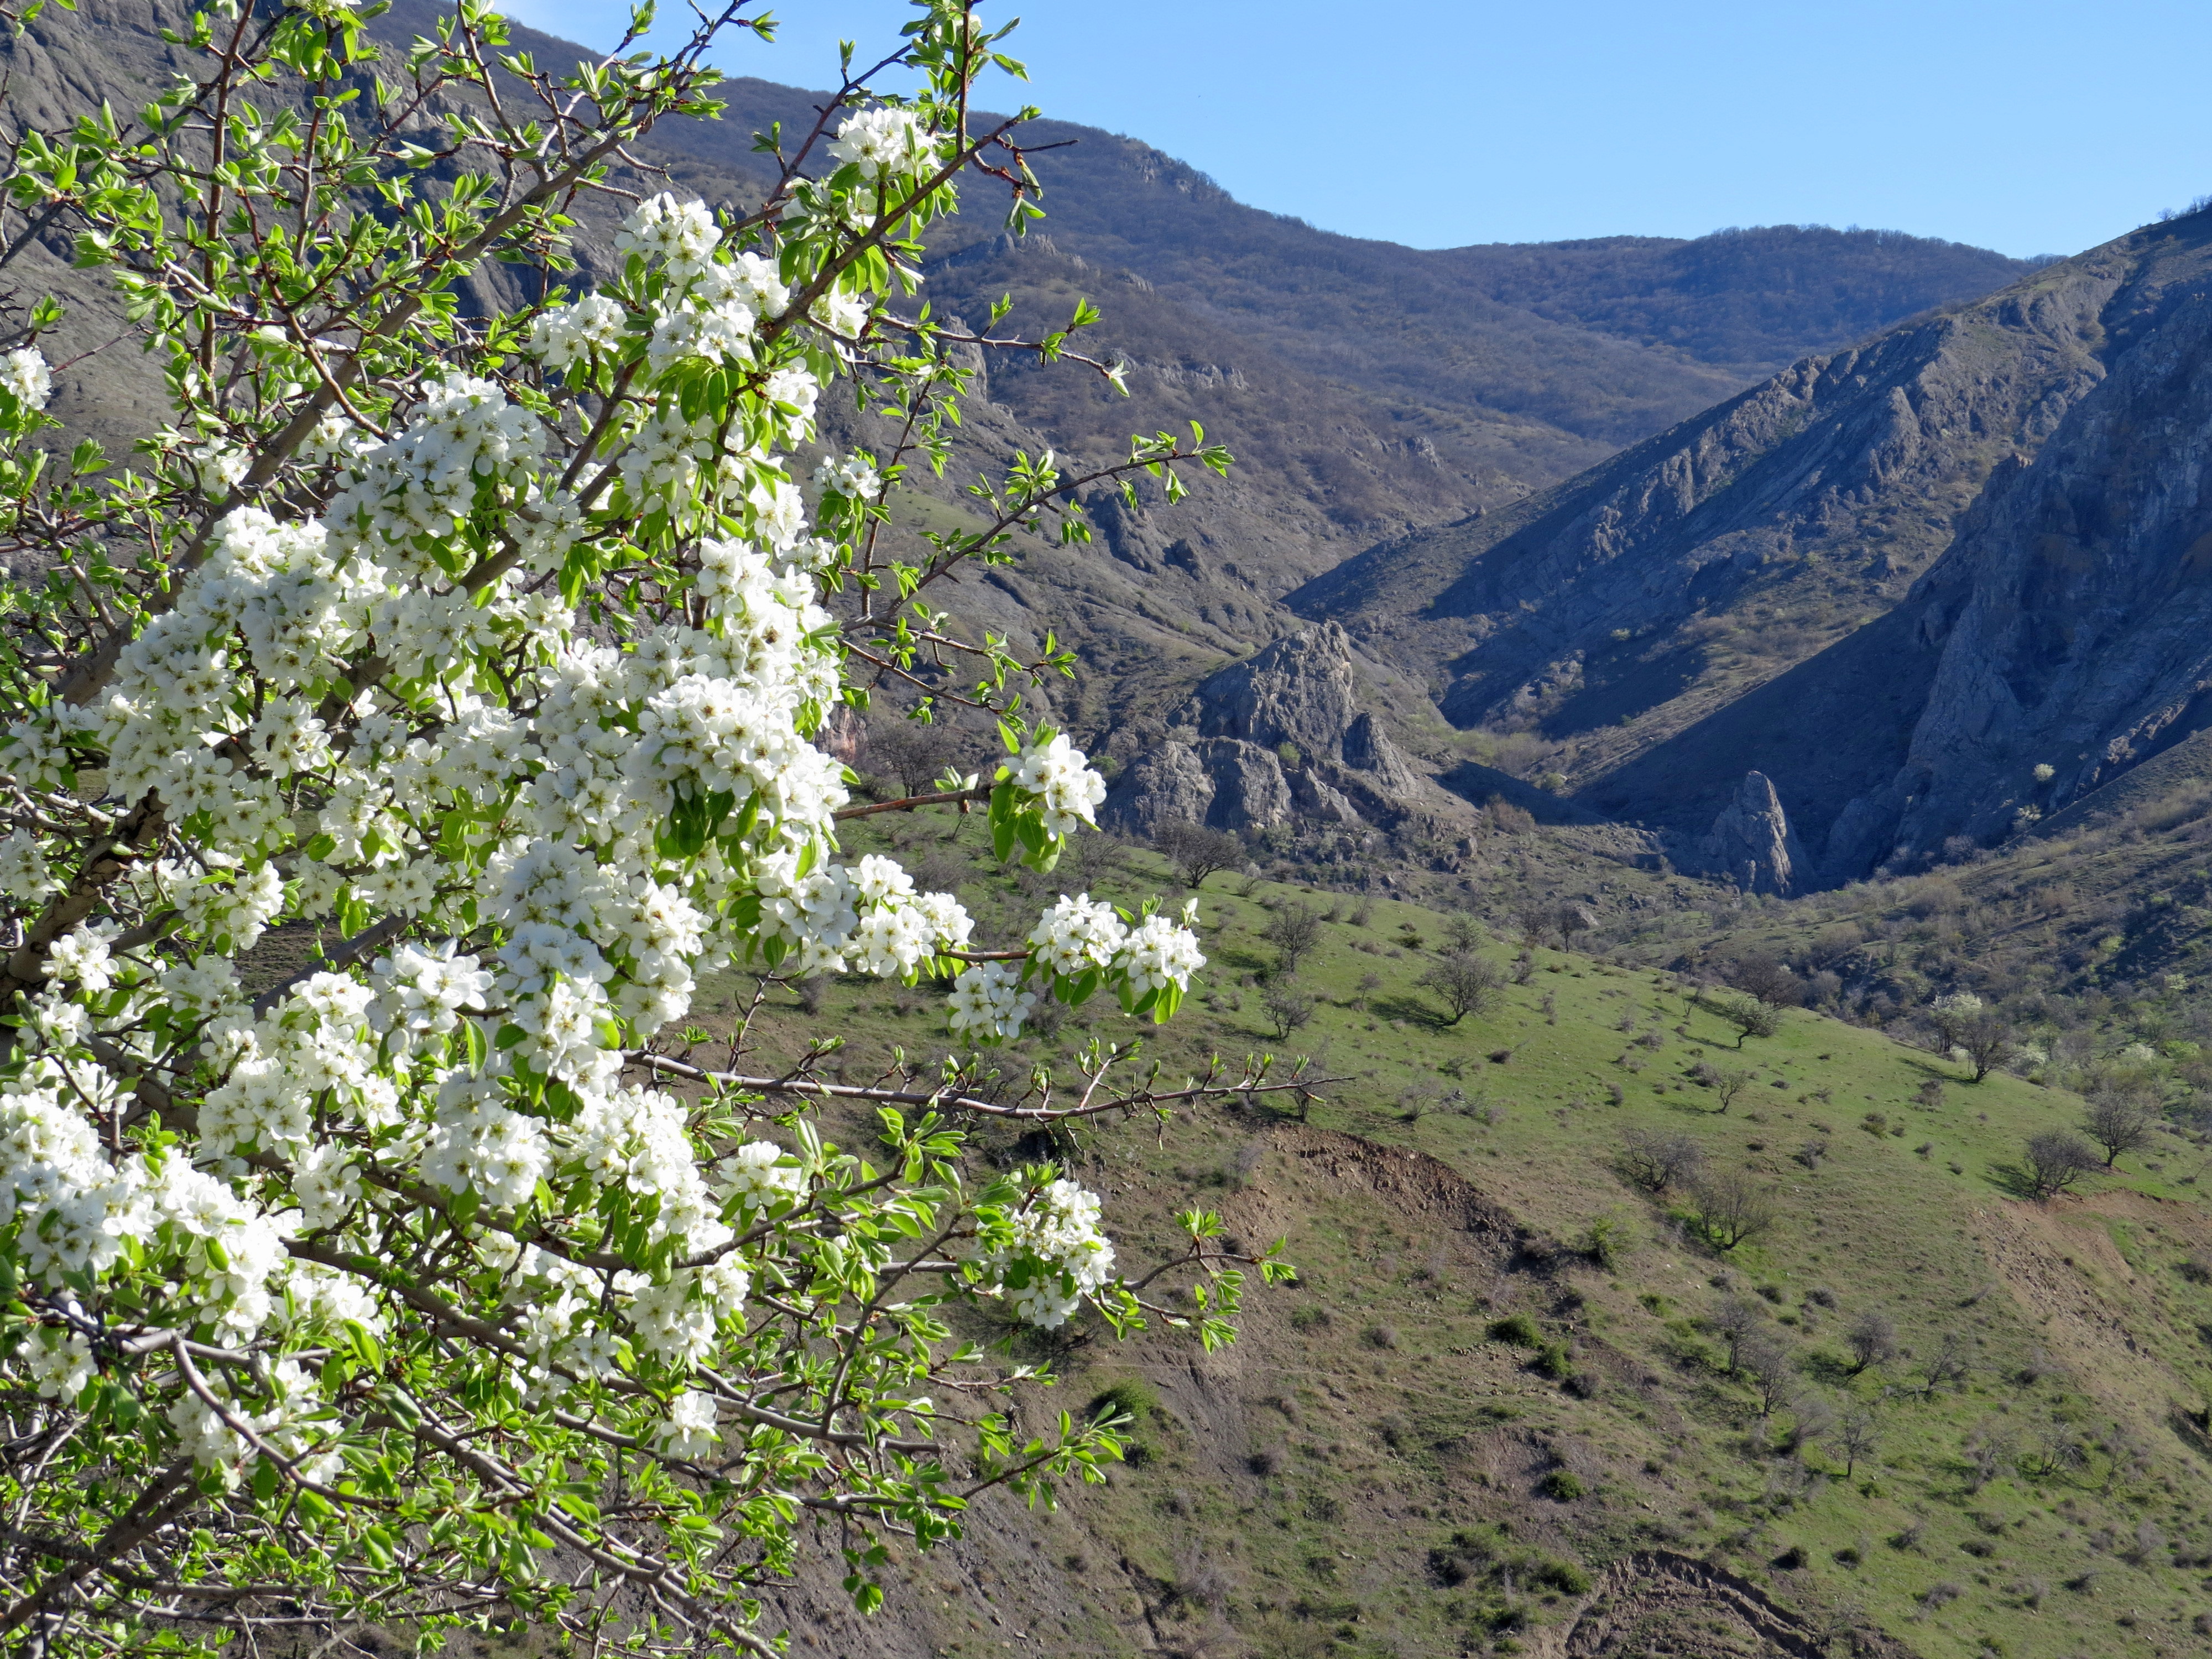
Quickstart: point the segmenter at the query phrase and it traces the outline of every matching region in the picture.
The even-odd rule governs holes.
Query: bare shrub
[[[1419,987],[1436,994],[1445,1004],[1450,1017],[1449,1024],[1455,1025],[1469,1013],[1481,1015],[1495,1006],[1504,979],[1498,966],[1482,955],[1469,951],[1451,953],[1431,964],[1415,981]]]
[[[1806,986],[1787,965],[1762,951],[1740,957],[1723,969],[1723,977],[1732,988],[1750,995],[1771,1008],[1800,1006],[1806,999]]]
[[[1486,943],[1486,933],[1480,922],[1474,917],[1457,914],[1446,917],[1443,931],[1447,945],[1454,951],[1472,952]]]
[[[1878,1423],[1871,1412],[1863,1408],[1846,1413],[1833,1441],[1835,1451],[1844,1457],[1846,1479],[1854,1475],[1856,1462],[1872,1459],[1878,1453],[1880,1444]]]
[[[1795,1372],[1794,1357],[1789,1348],[1773,1334],[1762,1329],[1749,1334],[1739,1343],[1735,1370],[1750,1383],[1759,1396],[1762,1417],[1771,1415],[1787,1399]]]
[[[1765,1316],[1756,1304],[1732,1295],[1723,1297],[1706,1322],[1709,1329],[1723,1341],[1727,1352],[1729,1370],[1733,1372],[1738,1369],[1740,1354],[1746,1341],[1765,1329]]]
[[[1310,1022],[1316,1010],[1316,999],[1303,993],[1293,980],[1279,979],[1270,981],[1262,996],[1262,1006],[1273,1026],[1278,1040],[1287,1040],[1292,1033]]]
[[[1709,1062],[1700,1061],[1692,1068],[1690,1075],[1692,1081],[1712,1091],[1717,1101],[1720,1115],[1726,1115],[1735,1100],[1756,1081],[1756,1072],[1747,1068],[1716,1066]]]
[[[2118,1156],[2141,1148],[2150,1141],[2157,1120],[2155,1111],[2143,1097],[2130,1091],[2105,1091],[2093,1097],[2087,1106],[2082,1126],[2088,1137],[2105,1151],[2104,1164],[2108,1168],[2114,1166]]]
[[[1152,833],[1153,848],[1176,865],[1188,888],[1199,888],[1208,875],[1239,864],[1244,856],[1241,842],[1231,834],[1181,819],[1162,822]]]
[[[1886,1313],[1870,1309],[1856,1320],[1844,1338],[1853,1358],[1853,1375],[1894,1359],[1897,1351],[1897,1334],[1894,1323]]]
[[[1310,953],[1321,937],[1322,916],[1315,908],[1300,901],[1283,904],[1271,915],[1262,936],[1279,951],[1281,974],[1295,974],[1302,960]]]
[[[967,748],[960,733],[947,726],[896,718],[872,727],[866,739],[866,762],[871,769],[896,777],[904,794],[910,796],[927,792],[939,775],[953,766]]]
[[[1779,1217],[1779,1207],[1773,1192],[1742,1171],[1725,1170],[1703,1173],[1690,1187],[1693,1223],[1701,1237],[1716,1249],[1729,1251],[1770,1230]]]
[[[2101,1164],[2097,1153],[2081,1136],[2069,1130],[2049,1130],[2029,1137],[2024,1146],[2024,1164],[2029,1195],[2041,1200],[2069,1190]]]
[[[1661,1133],[1633,1127],[1625,1133],[1618,1162],[1621,1172],[1635,1184],[1656,1194],[1692,1181],[1704,1166],[1705,1154],[1697,1142],[1684,1135]]]

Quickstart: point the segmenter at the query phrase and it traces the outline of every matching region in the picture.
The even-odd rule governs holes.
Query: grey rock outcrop
[[[1180,819],[1242,832],[1295,823],[1390,827],[1418,811],[1451,815],[1467,809],[1411,766],[1371,714],[1358,708],[1351,646],[1341,627],[1330,623],[1286,636],[1206,680],[1170,720],[1165,738],[1134,758],[1117,781],[1105,805],[1104,821],[1126,832],[1149,836],[1161,823]]]
[[[1812,866],[1796,837],[1772,784],[1764,773],[1753,769],[1747,774],[1737,795],[1720,813],[1695,848],[1696,869],[1729,878],[1747,891],[1785,896],[1803,887]]]

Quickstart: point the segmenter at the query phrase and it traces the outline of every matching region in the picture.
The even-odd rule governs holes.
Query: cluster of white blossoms
[[[695,1370],[746,1328],[745,1304],[763,1269],[761,1219],[808,1203],[821,1170],[812,1155],[700,1127],[693,1103],[623,1083],[627,1054],[690,1010],[698,975],[720,967],[953,980],[951,1028],[975,1041],[1014,1036],[1041,991],[1115,988],[1133,1012],[1154,1007],[1204,962],[1188,925],[1064,897],[1032,933],[1027,963],[970,960],[974,922],[952,895],[925,892],[889,857],[842,858],[836,832],[848,775],[815,739],[846,686],[838,627],[823,599],[841,552],[819,538],[777,447],[809,441],[818,391],[837,362],[811,329],[763,333],[791,301],[774,264],[731,247],[705,207],[657,196],[632,213],[619,239],[653,279],[545,312],[530,348],[554,374],[630,355],[639,405],[613,423],[603,448],[622,482],[592,504],[567,489],[550,418],[467,374],[422,380],[378,441],[339,422],[313,452],[337,483],[319,519],[232,508],[89,708],[51,704],[8,730],[0,770],[27,792],[73,788],[76,751],[98,757],[111,799],[161,803],[166,844],[112,890],[115,915],[70,928],[52,945],[13,1075],[0,1081],[0,1241],[30,1281],[88,1297],[125,1263],[218,1344],[378,1325],[382,1291],[334,1266],[394,1217],[428,1208],[497,1285],[500,1315],[551,1395],[619,1373],[665,1391],[665,1449],[702,1456],[720,1431]],[[200,1466],[234,1477],[249,1459],[240,1426],[319,1469],[316,1374],[231,1367],[175,1396],[167,1420]],[[1024,1206],[991,1270],[1023,1317],[1057,1326],[1113,1275],[1094,1197],[1061,1181]],[[650,516],[682,550],[665,619],[628,632],[580,616],[572,557],[605,570]],[[1000,792],[1054,842],[1091,822],[1105,785],[1064,736],[1044,734],[1000,771]],[[337,915],[343,935],[384,926],[374,963],[328,967],[249,1007],[237,963],[274,926]],[[936,143],[908,112],[872,110],[846,123],[837,153],[872,179],[913,173]],[[780,351],[735,417],[686,416],[673,387],[704,358],[749,364]],[[21,827],[0,842],[0,890],[33,906],[58,887],[61,844]],[[563,1256],[544,1216],[580,1195],[580,1214],[653,1268],[609,1274]],[[151,1067],[188,1099],[145,1147],[100,1129],[125,1121],[129,1078]],[[51,1329],[1,1363],[64,1395],[91,1381],[82,1343]],[[850,339],[872,315],[867,294],[833,290],[813,319]],[[27,404],[46,396],[45,365],[21,351],[0,361],[0,386]],[[817,476],[848,499],[880,489],[873,464],[850,455]]]
[[[1023,754],[1013,777],[1018,787],[1039,799],[1045,828],[1056,837],[1072,835],[1083,826],[1095,826],[1095,811],[1106,794],[1105,781],[1088,763],[1086,756],[1070,743],[1064,734],[1054,734],[1045,743],[1033,745]]]
[[[1115,1251],[1101,1228],[1099,1197],[1062,1178],[1051,1182],[1012,1216],[1012,1238],[985,1258],[1006,1298],[1024,1322],[1047,1328],[1057,1328],[1079,1309],[1083,1300],[1112,1280]]]
[[[1037,1000],[1034,993],[1023,988],[1021,970],[1004,962],[986,962],[968,967],[957,976],[951,993],[950,1023],[954,1031],[990,1040],[1016,1036]]]
[[[817,466],[813,476],[815,483],[823,490],[855,501],[872,501],[881,490],[882,481],[872,461],[867,456],[856,454],[827,459]]]
[[[24,347],[0,355],[0,389],[13,396],[26,410],[43,410],[52,393],[51,371],[42,354],[33,347]]]
[[[602,295],[590,295],[566,306],[552,307],[533,320],[529,349],[551,369],[564,370],[597,353],[612,351],[620,343],[628,325],[628,313],[619,302]]]
[[[915,173],[936,155],[936,141],[914,112],[902,109],[885,107],[860,112],[844,124],[830,153],[840,164],[857,166],[862,178],[872,180],[890,175]]]

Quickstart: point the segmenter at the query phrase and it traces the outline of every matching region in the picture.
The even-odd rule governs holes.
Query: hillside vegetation
[[[1060,1139],[983,1133],[975,1156],[1000,1163],[1059,1156],[1109,1195],[1109,1216],[1133,1255],[1170,1242],[1177,1208],[1218,1207],[1243,1241],[1286,1237],[1299,1286],[1255,1297],[1243,1340],[1208,1360],[1086,1329],[1057,1346],[1068,1381],[1037,1410],[1115,1407],[1137,1419],[1132,1461],[1051,1518],[987,1509],[969,1543],[906,1565],[916,1605],[863,1626],[799,1594],[823,1651],[1305,1654],[1820,1652],[1831,1637],[1867,1651],[1966,1656],[2175,1652],[2203,1639],[2212,1522],[2202,1408],[2212,1366],[2212,1229],[2195,1200],[2208,1155],[2197,1137],[2172,1130],[2066,1197],[2019,1198],[2024,1138],[2077,1121],[2079,1099],[2002,1073],[1969,1085],[1952,1063],[1835,1019],[1791,1010],[1771,1037],[1742,1037],[1667,973],[1510,940],[1477,947],[1500,981],[1492,1005],[1454,1024],[1423,979],[1449,951],[1455,918],[1430,908],[1216,874],[1198,896],[1211,963],[1180,1019],[1154,1036],[1095,1006],[1051,1015],[1003,1057],[1009,1079],[1089,1040],[1138,1037],[1175,1078],[1215,1052],[1296,1051],[1336,1081],[1304,1107],[1292,1097]],[[826,1027],[847,1034],[838,1073],[856,1081],[944,1050],[934,994],[831,984],[769,988],[750,1036],[775,1054]],[[1040,892],[1080,886],[1127,898],[1178,884],[1153,855],[1099,844],[1056,879],[990,873],[973,827],[928,815],[894,833],[921,879],[957,884],[987,929],[1013,927]],[[1703,1164],[1655,1193],[1624,1171],[1639,1135]],[[1043,1552],[1082,1569],[1079,1597],[1018,1567]],[[1730,1201],[1772,1218],[1725,1249]],[[1283,972],[1284,943],[1311,931],[1294,975]],[[750,981],[729,983],[722,1017],[753,999]]]

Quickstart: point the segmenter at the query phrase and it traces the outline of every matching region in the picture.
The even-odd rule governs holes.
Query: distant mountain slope
[[[1000,234],[1000,203],[979,187],[971,215],[942,228],[927,266],[927,295],[941,310],[979,319],[1002,293],[1016,301],[1012,324],[1041,332],[1085,295],[1106,311],[1097,344],[1130,361],[1132,398],[1014,357],[994,359],[949,479],[917,481],[911,519],[961,511],[963,486],[1018,447],[1094,464],[1123,451],[1129,432],[1199,420],[1243,459],[1234,475],[1174,507],[1147,495],[1133,513],[1102,503],[1097,544],[1070,553],[1031,549],[1022,569],[964,584],[946,599],[961,617],[1029,640],[1055,626],[1100,675],[1092,702],[1060,711],[1093,737],[1298,625],[1278,600],[1367,545],[1509,504],[1733,392],[1778,362],[2007,279],[2018,263],[1944,242],[1784,228],[1682,242],[1646,238],[1429,252],[1333,235],[1238,204],[1195,171],[1133,139],[1048,121],[1032,137],[1067,146],[1038,155],[1050,216],[1042,234],[1019,245]],[[158,29],[182,15],[169,0],[86,0],[78,12],[51,9],[0,52],[21,116],[51,128],[103,99],[131,109],[180,61]],[[70,271],[66,241],[58,237],[16,262],[18,281],[61,289],[73,307],[61,343],[76,362],[59,374],[56,406],[72,427],[120,447],[144,428],[150,372],[94,274]],[[757,200],[766,176],[752,135],[777,121],[803,131],[824,94],[740,78],[724,121],[666,124],[614,183],[640,191],[667,186],[741,206]],[[1423,687],[1370,652],[1361,670],[1379,706],[1412,720],[1433,720]],[[586,277],[611,259],[612,200],[586,210],[574,243]],[[441,9],[429,0],[402,0],[372,26],[394,46],[434,28]],[[581,49],[524,28],[515,44],[551,65]],[[848,422],[829,435],[841,445],[881,437]],[[499,303],[496,273],[470,308]]]
[[[1607,449],[1644,435],[1810,351],[1833,347],[1931,307],[1980,295],[2026,271],[2029,264],[1984,250],[1899,234],[1785,227],[1726,232],[1695,241],[1637,237],[1429,251],[1338,235],[1238,203],[1199,171],[1130,137],[1048,120],[1033,131],[1037,143],[1066,144],[1036,157],[1054,242],[1111,272],[1127,269],[1231,337],[1266,344],[1297,365],[1419,412],[1534,420]],[[719,132],[696,129],[702,155],[745,166],[729,141],[779,118],[790,125],[821,95],[740,78],[726,88],[732,107]],[[952,228],[951,241],[996,234],[988,214]],[[1508,471],[1534,483],[1541,465]]]
[[[1954,836],[1996,839],[2023,805],[2051,810],[2207,722],[2197,689],[2212,668],[2205,650],[2212,503],[2202,483],[2212,430],[2206,359],[2212,324],[2212,216],[2199,213],[2042,269],[1989,299],[1895,329],[1863,347],[1808,361],[1535,499],[1374,549],[1289,597],[1301,615],[1336,619],[1433,684],[1444,713],[1462,725],[1533,729],[1559,744],[1558,764],[1584,805],[1692,830],[1707,823],[1751,767],[1771,775],[1802,837],[1833,880],[1929,854]]]
[[[2002,286],[2043,261],[2018,261],[1981,248],[1887,231],[1838,230],[1821,225],[1725,229],[1693,240],[1626,237],[1540,244],[1498,244],[1448,250],[1431,257],[1492,300],[1640,344],[1662,346],[1751,377],[1778,370],[1800,354],[1856,341],[1905,317]]]

